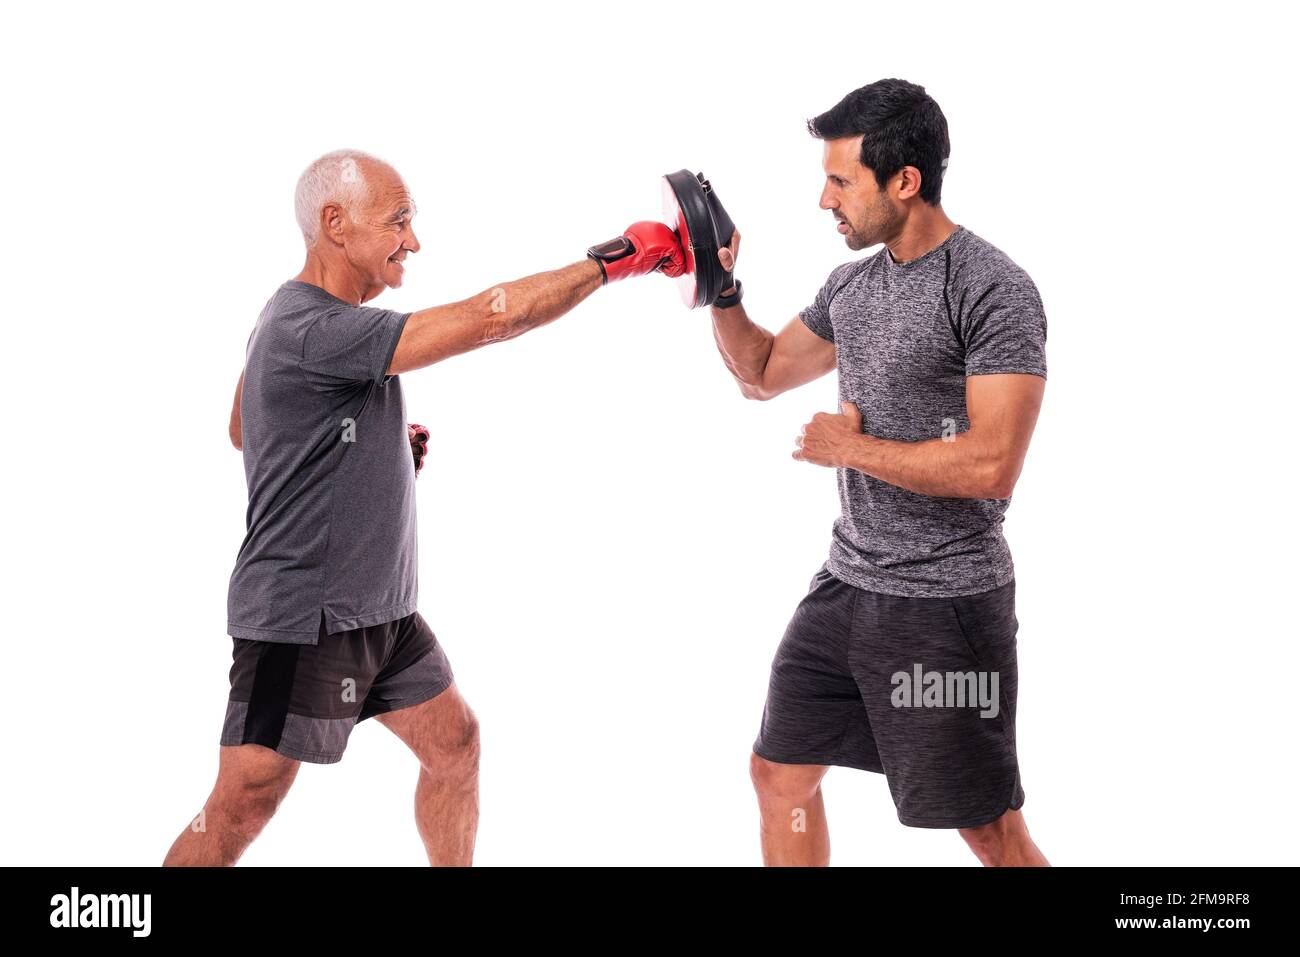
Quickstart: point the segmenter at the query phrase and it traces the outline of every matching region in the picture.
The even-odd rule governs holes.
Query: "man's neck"
[[[911,215],[897,239],[886,243],[894,262],[902,264],[918,258],[936,247],[948,238],[958,227],[940,207]]]
[[[339,299],[357,305],[362,304],[364,290],[350,270],[329,263],[313,252],[309,252],[304,266],[295,279],[319,287]]]

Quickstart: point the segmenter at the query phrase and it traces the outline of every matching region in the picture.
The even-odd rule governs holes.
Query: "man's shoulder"
[[[321,320],[347,313],[352,307],[320,288],[297,280],[289,280],[279,286],[267,302],[258,320],[258,326],[269,326],[276,330],[276,337],[288,341],[299,342],[309,336]]]
[[[255,323],[249,342],[249,358],[259,354],[265,360],[281,362],[301,356],[302,344],[311,326],[331,309],[329,298],[316,295],[305,284],[290,280],[277,287],[265,303]]]
[[[970,289],[983,291],[998,287],[1031,289],[1036,288],[1027,271],[1000,247],[968,229],[964,229],[963,241],[954,252],[951,280]]]

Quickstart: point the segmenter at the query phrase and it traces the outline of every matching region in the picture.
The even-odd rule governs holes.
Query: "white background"
[[[462,298],[501,281],[582,259],[587,247],[660,212],[659,175],[684,166],[708,174],[744,234],[739,268],[752,317],[773,329],[807,304],[832,267],[853,257],[818,204],[821,148],[802,125],[855,87],[891,75],[922,83],[944,108],[953,141],[944,210],[1017,260],[1037,282],[1048,311],[1049,384],[1040,423],[1005,526],[1017,564],[1020,629],[1019,751],[1030,831],[1053,864],[1295,864],[1297,629],[1295,615],[1295,80],[1280,6],[1089,5],[1072,9],[972,4],[453,6],[313,3],[210,6],[207,15],[168,6],[47,5],[7,13],[3,57],[4,354],[9,383],[4,475],[4,864],[157,864],[214,782],[230,660],[225,587],[244,531],[245,479],[225,427],[249,329],[270,293],[302,265],[291,202],[297,173],[320,152],[349,145],[387,157],[404,173],[421,209],[406,284],[373,303],[408,310]],[[431,462],[419,480],[421,609],[445,646],[484,732],[479,864],[757,864],[757,814],[746,769],[776,642],[826,552],[837,502],[833,472],[790,459],[798,426],[835,402],[833,376],[768,403],[745,403],[716,355],[706,313],[684,310],[672,282],[653,276],[602,290],[551,327],[403,377],[410,418],[432,426]],[[376,721],[358,726],[339,765],[304,765],[285,803],[244,864],[423,864],[411,811],[415,759]],[[825,783],[836,864],[977,864],[955,832],[902,827],[882,776],[835,768]]]

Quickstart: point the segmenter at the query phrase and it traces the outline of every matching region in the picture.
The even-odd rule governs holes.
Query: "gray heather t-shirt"
[[[414,477],[400,377],[385,375],[409,313],[352,305],[311,284],[293,280],[283,284],[264,307],[248,342],[241,405],[244,462],[249,498],[245,535],[228,588],[228,632],[232,637],[283,643],[316,644],[323,619],[329,634],[406,617],[417,609],[417,567]]]
[[[1046,318],[1038,290],[1027,274],[1000,250],[961,225],[945,241],[916,259],[898,264],[886,246],[872,256],[837,267],[801,318],[814,333],[835,343],[841,400],[855,403],[861,411],[864,432],[880,438],[911,442],[940,438],[970,429],[965,399],[966,376],[1023,372],[1046,377]],[[959,499],[918,494],[843,467],[837,472],[842,512],[834,524],[828,568],[837,578],[863,589],[906,597],[946,597],[976,593],[1004,585],[1014,577],[1012,558],[1000,527],[1009,499]]]

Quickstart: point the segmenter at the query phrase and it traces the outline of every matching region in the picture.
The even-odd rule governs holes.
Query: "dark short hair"
[[[863,135],[860,163],[873,171],[878,186],[883,188],[891,177],[905,166],[915,166],[922,176],[920,195],[923,201],[938,206],[950,148],[946,118],[936,101],[921,86],[896,78],[882,79],[851,92],[831,109],[807,122],[809,132],[818,139],[835,139]]]

